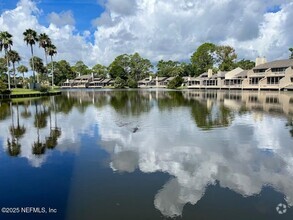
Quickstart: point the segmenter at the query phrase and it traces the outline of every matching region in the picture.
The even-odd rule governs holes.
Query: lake
[[[129,220],[148,219],[220,219],[227,220],[244,219],[293,219],[293,129],[293,93],[288,92],[252,91],[205,91],[189,90],[175,91],[151,89],[147,90],[73,90],[63,91],[61,96],[33,99],[21,99],[10,102],[0,101],[0,219],[42,219],[91,220],[97,219],[108,220],[125,219]]]

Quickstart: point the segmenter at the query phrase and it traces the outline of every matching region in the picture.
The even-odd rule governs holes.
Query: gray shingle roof
[[[218,73],[211,76],[210,78],[213,79],[224,77],[226,76],[224,75],[228,72],[218,72]]]
[[[208,77],[208,73],[206,72],[201,74],[197,77],[203,78],[204,77]]]
[[[247,77],[248,70],[245,70],[241,72],[237,74],[236,74],[234,78],[243,78]]]
[[[278,68],[291,67],[289,66],[293,67],[293,59],[287,59],[283,60],[278,60],[274,61],[259,65],[253,68],[253,70],[261,69]]]

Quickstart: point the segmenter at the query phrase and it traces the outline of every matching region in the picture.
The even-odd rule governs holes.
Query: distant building
[[[197,77],[183,77],[184,81],[183,85],[187,86],[188,89],[222,89],[263,90],[293,90],[293,59],[278,60],[270,62],[267,62],[265,58],[256,58],[256,66],[250,70],[244,70],[238,67],[230,71],[224,72],[213,73],[211,69]],[[62,84],[62,88],[101,88],[114,85],[114,80],[107,78],[94,78],[93,75],[87,75],[83,76],[79,76],[73,80],[67,80]],[[138,88],[167,88],[168,83],[175,77],[157,77],[150,76],[142,80],[138,81]]]

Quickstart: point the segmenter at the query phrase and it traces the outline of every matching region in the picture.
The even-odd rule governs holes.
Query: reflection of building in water
[[[259,91],[226,91],[212,90],[208,91],[192,90],[188,90],[183,92],[185,99],[195,99],[201,101],[208,100],[223,103],[227,107],[231,109],[238,110],[244,108],[248,110],[263,111],[268,113],[277,114],[284,114],[293,117],[293,94],[285,92],[279,93],[281,92]]]

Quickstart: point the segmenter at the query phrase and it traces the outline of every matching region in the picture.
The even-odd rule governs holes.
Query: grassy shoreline
[[[30,89],[24,89],[19,88],[15,89],[12,89],[11,91],[11,95],[15,95],[30,94],[38,94],[43,92],[41,92],[36,90]],[[50,90],[48,90],[48,93],[52,92],[55,93],[53,92],[58,92],[61,90],[54,88]]]
[[[13,89],[11,90],[11,94],[0,94],[0,100],[2,99],[6,99],[23,98],[35,97],[48,96],[61,94],[61,92],[59,89],[55,88],[46,92],[37,91],[37,90],[28,89],[24,89],[16,88],[18,89]]]

